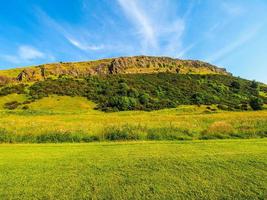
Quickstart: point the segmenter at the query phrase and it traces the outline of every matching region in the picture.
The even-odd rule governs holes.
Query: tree
[[[139,96],[139,100],[141,104],[147,104],[148,103],[150,98],[149,94],[145,93]]]
[[[241,87],[240,83],[237,81],[233,81],[231,84],[231,88],[239,90]]]
[[[193,103],[199,105],[204,103],[204,99],[202,94],[198,93],[194,93],[196,94],[193,94],[191,98]]]
[[[259,86],[257,82],[256,82],[254,79],[251,83],[250,87],[254,89],[258,89],[258,85]]]
[[[263,108],[263,103],[262,99],[254,97],[254,99],[253,97],[250,101],[250,105],[253,110],[262,110]]]
[[[123,96],[127,96],[128,90],[130,89],[128,85],[125,83],[120,83],[119,85],[119,89],[118,94],[122,95]]]
[[[139,95],[138,91],[136,89],[132,88],[131,87],[128,91],[128,97],[130,97],[137,98]]]

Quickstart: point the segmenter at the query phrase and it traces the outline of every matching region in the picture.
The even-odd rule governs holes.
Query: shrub
[[[112,127],[108,127],[104,132],[104,139],[107,140],[113,141],[118,140],[136,140],[140,139],[140,136],[133,127],[125,126],[119,127],[115,127],[116,126]]]
[[[182,130],[178,128],[174,127],[164,127],[160,128],[156,128],[148,129],[147,132],[147,139],[150,140],[191,140],[193,136],[188,130]]]
[[[150,98],[149,94],[145,93],[143,95],[142,93],[139,97],[139,100],[141,104],[145,104],[144,105],[148,103]]]
[[[20,105],[22,104],[16,101],[12,101],[12,102],[5,103],[4,106],[5,109],[14,110],[15,109]]]
[[[24,88],[25,90],[26,85],[22,84],[20,84],[16,85],[6,86],[0,89],[0,96],[4,96],[15,93],[19,94],[23,94],[25,93]]]
[[[28,107],[30,106],[26,105],[21,108],[24,110],[28,110],[30,108]]]
[[[193,94],[191,98],[192,98],[192,102],[195,104],[199,105],[204,103],[204,99],[203,95],[199,93],[194,93],[196,94]]]
[[[224,110],[229,110],[228,106],[220,104],[216,107],[219,109]]]
[[[249,105],[250,103],[251,108],[254,110],[262,110],[263,108],[263,101],[259,98],[255,98],[257,97],[251,99]]]
[[[254,89],[258,89],[259,85],[254,79],[251,83],[250,87]]]
[[[239,82],[237,81],[233,81],[231,84],[231,88],[238,90],[242,87],[241,86]]]

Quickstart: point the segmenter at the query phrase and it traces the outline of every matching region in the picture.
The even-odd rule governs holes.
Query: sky
[[[252,80],[256,80],[267,83],[267,0],[11,0],[3,1],[0,5],[0,69],[4,69],[22,66],[27,66],[53,62],[82,61],[121,56],[146,55],[161,56],[167,56],[175,58],[201,60],[225,68],[235,75]]]

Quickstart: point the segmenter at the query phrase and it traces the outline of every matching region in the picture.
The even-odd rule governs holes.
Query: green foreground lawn
[[[193,141],[187,142],[139,142],[72,144],[21,144],[17,145],[7,144],[0,145],[0,199],[121,199],[267,199],[267,139],[253,139],[248,140]]]

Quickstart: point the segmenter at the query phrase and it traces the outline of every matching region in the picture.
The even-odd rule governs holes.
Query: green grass
[[[32,142],[36,143],[45,142],[82,142],[100,140],[112,140],[115,138],[122,140],[183,140],[206,139],[245,138],[259,138],[267,136],[267,110],[259,111],[233,112],[217,110],[213,112],[205,106],[182,106],[172,109],[166,109],[152,112],[138,111],[131,111],[107,113],[96,110],[94,110],[95,104],[80,97],[67,97],[51,96],[29,104],[29,110],[21,110],[22,104],[18,109],[12,110],[5,110],[0,108],[0,142],[11,142],[16,143],[25,142],[27,143]],[[19,102],[23,101],[25,95],[9,95],[0,98],[0,106],[11,99],[15,99]]]
[[[267,199],[267,139],[253,139],[251,140],[235,140],[180,142],[150,142],[71,144],[11,145],[5,144],[0,145],[0,199],[118,199]]]

